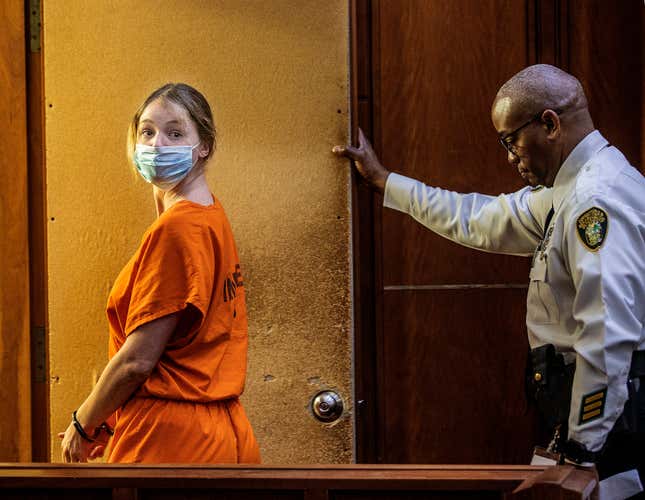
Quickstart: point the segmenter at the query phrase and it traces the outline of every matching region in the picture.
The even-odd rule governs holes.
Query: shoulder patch
[[[531,192],[536,192],[541,190],[545,187],[543,185],[539,185],[531,188]]]
[[[608,215],[601,209],[596,207],[592,207],[579,216],[576,222],[576,227],[578,235],[582,243],[591,251],[597,251],[602,245],[606,238],[608,226]]]
[[[582,398],[579,421],[579,425],[592,421],[603,416],[607,391],[607,387],[605,387],[600,390],[595,391],[586,395]]]

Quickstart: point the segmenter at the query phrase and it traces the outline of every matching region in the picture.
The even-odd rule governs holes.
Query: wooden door
[[[356,379],[358,460],[366,462],[405,463],[527,463],[533,444],[546,436],[541,436],[534,410],[525,397],[524,375],[527,347],[524,318],[529,259],[485,254],[461,247],[436,235],[403,214],[382,208],[382,198],[361,185],[357,186],[355,246],[361,261],[355,267],[358,289]],[[490,106],[499,86],[522,67],[539,62],[556,64],[577,74],[586,86],[600,129],[637,164],[641,155],[642,109],[627,103],[642,103],[642,5],[635,1],[608,6],[601,2],[488,0],[484,2],[425,0],[368,0],[356,2],[356,85],[358,122],[372,140],[383,164],[396,172],[456,191],[495,194],[514,191],[524,185],[514,169],[509,166],[490,120]],[[637,53],[615,50],[622,45]]]

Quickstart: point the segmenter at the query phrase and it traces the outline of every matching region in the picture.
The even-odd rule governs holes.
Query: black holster
[[[573,378],[575,370],[575,363],[565,365],[563,355],[556,352],[555,348],[551,343],[531,350],[530,355],[530,364],[532,368],[529,372],[528,386],[536,403],[539,412],[545,423],[551,430],[559,426],[566,425],[570,409]]]

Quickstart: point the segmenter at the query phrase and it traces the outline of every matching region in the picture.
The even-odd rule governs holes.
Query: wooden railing
[[[346,500],[491,499],[525,500],[529,499],[582,500],[589,498],[596,484],[594,474],[570,467],[455,465],[326,465],[291,467],[279,466],[111,465],[103,464],[0,464],[0,498],[8,500],[100,499],[113,500],[195,500],[210,499],[243,500]]]

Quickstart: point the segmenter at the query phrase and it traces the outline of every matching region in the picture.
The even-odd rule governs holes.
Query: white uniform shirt
[[[583,444],[591,451],[599,450],[623,409],[627,396],[626,382],[633,350],[645,349],[645,179],[615,147],[610,146],[598,131],[594,131],[577,145],[560,168],[552,188],[525,189],[495,197],[475,193],[461,194],[424,185],[420,182],[392,173],[386,182],[384,206],[405,212],[433,231],[460,244],[485,251],[533,257],[527,301],[527,325],[529,341],[532,349],[551,342],[568,362],[576,361],[569,421],[569,437]],[[554,213],[548,228],[543,228],[552,205]]]

